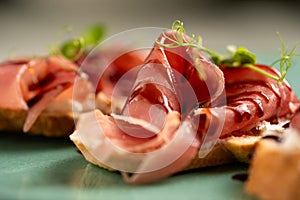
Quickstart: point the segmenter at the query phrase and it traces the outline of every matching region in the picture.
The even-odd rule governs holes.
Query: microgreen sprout
[[[279,32],[277,32],[277,34],[281,44],[280,54],[280,58],[274,61],[271,65],[272,66],[273,66],[278,63],[279,63],[279,70],[281,75],[278,79],[278,81],[282,82],[286,76],[288,71],[292,65],[292,58],[296,56],[300,56],[300,54],[295,53],[295,52],[297,45],[297,44],[292,48],[290,52],[287,46],[286,48],[283,40]]]
[[[72,61],[75,61],[80,58],[83,54],[83,53],[92,48],[103,38],[105,32],[105,28],[100,25],[96,25],[91,27],[86,31],[85,31],[83,35],[72,39],[68,41],[67,41],[60,45],[55,45],[55,46],[51,48],[51,53],[54,54],[58,54],[62,55],[68,59]],[[70,29],[67,30],[70,31]]]
[[[282,82],[285,78],[288,71],[292,64],[292,57],[300,55],[295,53],[296,45],[294,47],[289,53],[287,48],[286,48],[282,39],[279,33],[278,34],[279,39],[281,43],[281,53],[280,58],[271,64],[272,67],[279,62],[280,68],[280,77],[276,76],[256,66],[256,58],[255,54],[254,54],[244,47],[240,47],[236,48],[235,46],[228,46],[228,55],[223,55],[219,53],[207,48],[202,45],[202,39],[199,35],[197,39],[193,33],[189,38],[185,33],[185,30],[183,24],[180,20],[175,20],[172,25],[172,37],[168,36],[164,31],[161,35],[171,42],[167,44],[161,42],[157,39],[156,43],[164,47],[169,48],[187,47],[187,52],[192,48],[198,49],[206,53],[217,66],[233,67],[234,68],[241,67],[245,67],[255,71],[279,82]],[[202,76],[198,69],[200,77]],[[195,62],[197,64],[196,59]]]

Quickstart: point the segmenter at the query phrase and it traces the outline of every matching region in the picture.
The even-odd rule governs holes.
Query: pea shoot
[[[274,62],[269,66],[273,66],[279,63],[279,68],[280,76],[278,77],[268,72],[263,70],[255,65],[257,63],[255,54],[254,54],[244,47],[227,46],[228,55],[223,55],[219,53],[207,48],[202,45],[202,39],[199,35],[197,39],[193,33],[188,39],[185,34],[185,30],[183,24],[180,20],[175,20],[172,25],[172,37],[171,37],[164,33],[161,34],[172,43],[165,44],[157,40],[156,43],[164,47],[169,48],[187,47],[187,51],[189,51],[191,47],[198,49],[206,53],[217,66],[222,66],[235,68],[240,67],[245,67],[255,71],[279,82],[282,82],[285,78],[289,69],[292,64],[292,58],[296,56],[300,56],[300,54],[296,54],[295,52],[297,45],[294,46],[290,52],[285,46],[283,40],[279,33],[277,33],[281,44],[281,49],[280,58]]]

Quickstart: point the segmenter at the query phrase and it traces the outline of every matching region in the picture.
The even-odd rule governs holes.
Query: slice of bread
[[[280,140],[280,141],[272,139],[264,139],[258,142],[252,162],[249,171],[249,176],[245,188],[246,192],[256,196],[264,200],[283,200],[300,199],[300,192],[299,188],[300,182],[300,134],[295,130],[289,128]]]
[[[278,124],[271,124],[265,121],[259,123],[257,127],[252,129],[247,132],[239,133],[240,136],[231,136],[223,139],[219,139],[219,140],[216,144],[212,150],[206,157],[202,158],[195,157],[192,161],[184,170],[220,165],[228,163],[236,162],[249,163],[252,159],[253,154],[256,148],[256,144],[260,141],[263,136],[270,135],[274,135],[281,136],[285,129],[281,127],[289,121],[283,120],[278,122]]]
[[[197,156],[181,171],[184,171],[201,168],[206,167],[215,166],[229,163],[238,162],[246,162],[246,163],[250,161],[250,155],[252,155],[256,142],[259,140],[260,136],[250,136],[236,137],[232,136],[225,139],[220,139],[209,153],[204,158],[200,158]],[[103,168],[107,169],[111,171],[117,171],[110,167],[100,162],[88,152],[86,148],[78,136],[78,134],[72,134],[70,137],[79,150],[84,153],[86,159],[90,162]]]
[[[43,112],[38,118],[29,131],[29,134],[38,135],[42,135],[54,137],[63,136],[67,136],[71,134],[75,128],[74,117],[72,113],[63,113],[47,112]],[[0,109],[0,131],[18,132],[22,132],[23,126],[27,115],[27,111],[25,110]]]
[[[250,158],[252,154],[256,143],[260,138],[260,136],[254,136],[248,135],[250,136],[244,136],[238,137],[234,136],[219,140],[212,150],[206,157],[202,158],[195,157],[184,170],[188,170],[193,169],[205,167],[221,165],[223,164],[235,162],[243,162],[248,163],[250,162]]]

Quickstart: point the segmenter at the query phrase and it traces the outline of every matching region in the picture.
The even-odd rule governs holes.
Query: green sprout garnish
[[[280,58],[271,64],[272,67],[279,62],[280,68],[280,77],[276,76],[256,66],[256,57],[254,54],[244,47],[240,47],[236,48],[235,46],[228,46],[227,51],[228,49],[229,55],[223,55],[219,53],[207,48],[202,45],[202,40],[200,36],[196,38],[194,34],[190,35],[189,40],[185,35],[185,30],[183,24],[180,20],[175,20],[172,25],[172,38],[163,32],[162,35],[172,43],[168,44],[165,44],[157,40],[156,43],[164,47],[169,48],[187,47],[187,52],[192,48],[199,49],[208,55],[214,63],[218,66],[235,67],[233,68],[241,67],[245,67],[264,75],[269,78],[281,82],[285,79],[287,72],[292,64],[292,57],[300,55],[295,53],[296,45],[294,47],[289,53],[287,47],[286,49],[282,39],[279,33],[278,34],[279,39],[281,43],[281,53]],[[200,68],[196,66],[198,70],[200,78],[203,76],[199,70]]]
[[[78,37],[80,38],[75,38],[62,44],[59,50],[60,50],[60,54],[67,58],[67,59],[71,60],[75,60],[79,59],[84,52],[85,46],[86,46],[85,41],[86,40],[82,37]]]
[[[300,56],[300,54],[295,53],[296,48],[297,46],[297,44],[296,43],[290,52],[288,52],[288,47],[285,47],[284,41],[278,31],[277,34],[281,44],[280,54],[280,58],[274,61],[271,65],[272,66],[273,66],[278,63],[279,63],[279,70],[281,75],[282,76],[277,79],[279,79],[278,81],[282,82],[286,76],[288,71],[292,64],[292,58],[296,56]]]
[[[55,55],[59,54],[62,55],[68,59],[72,61],[74,61],[80,58],[83,54],[85,52],[91,49],[101,41],[101,40],[104,36],[105,30],[104,26],[99,25],[95,25],[84,32],[82,36],[75,38],[65,42],[61,45],[55,45],[55,46],[51,48],[51,53]]]

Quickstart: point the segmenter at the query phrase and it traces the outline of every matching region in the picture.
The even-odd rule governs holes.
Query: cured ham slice
[[[50,103],[57,96],[64,90],[64,88],[63,86],[59,86],[43,94],[43,97],[36,103],[32,106],[30,108],[28,111],[28,112],[25,123],[23,127],[23,131],[26,132],[28,132],[34,123],[42,112]]]
[[[87,160],[97,165],[123,171],[123,174],[126,180],[133,183],[144,183],[166,177],[182,169],[196,155],[199,144],[195,138],[196,134],[194,128],[188,120],[181,124],[179,114],[173,111],[168,114],[165,125],[162,130],[158,133],[156,137],[148,138],[141,138],[133,137],[122,131],[118,126],[113,117],[103,115],[98,109],[93,112],[83,114],[80,118],[77,129],[70,137],[81,151]],[[136,174],[131,176],[127,172]],[[175,148],[179,151],[174,151]],[[135,126],[133,119],[133,126]],[[99,154],[100,149],[102,153]]]
[[[28,109],[27,101],[31,99],[35,95],[35,91],[29,91],[28,85],[32,85],[45,77],[45,73],[47,73],[46,62],[39,59],[33,59],[30,61],[26,59],[20,59],[18,60],[8,61],[1,64],[0,69],[0,77],[1,75],[0,84],[0,89],[2,96],[0,100],[0,104],[2,108],[21,110]],[[33,71],[37,71],[37,75],[32,74]]]
[[[181,102],[187,101],[188,103],[189,94],[187,99],[185,92],[190,91],[185,87],[192,87],[195,94],[199,103],[204,103],[209,102],[219,96],[223,92],[224,88],[224,79],[223,74],[216,65],[213,64],[204,53],[197,49],[192,47],[186,47],[168,48],[161,45],[162,44],[167,45],[171,43],[170,39],[175,39],[174,36],[180,37],[178,31],[167,31],[156,40],[161,44],[156,43],[154,46],[152,51],[147,58],[146,62],[159,63],[163,65],[164,67],[171,68],[173,72],[174,80],[175,87],[179,89],[178,94],[182,99]],[[188,42],[189,39],[188,36],[184,36]],[[186,80],[188,83],[187,85]]]
[[[107,114],[112,112],[112,106],[114,110],[115,109],[120,110],[129,92],[135,79],[137,73],[137,69],[143,64],[148,51],[149,50],[135,50],[129,51],[128,49],[121,46],[116,46],[114,44],[112,49],[108,49],[104,48],[97,51],[93,51],[87,56],[79,62],[81,71],[85,73],[88,77],[89,81],[92,85],[94,89],[93,93],[96,94],[96,101],[95,103],[96,107],[100,109]],[[122,86],[120,87],[116,87],[116,83]],[[75,90],[75,95],[77,92]]]
[[[294,112],[291,105],[298,105],[299,101],[289,85],[286,81],[279,83],[258,73],[246,68],[237,69],[233,71],[232,69],[224,68],[223,70],[225,78],[228,77],[225,85],[227,98],[227,104],[232,111],[236,113],[235,118],[237,122],[244,123],[246,118],[247,122],[243,127],[239,127],[240,129],[245,128],[252,128],[258,121],[267,120],[272,120],[272,118],[289,118]],[[277,76],[279,75],[276,69],[262,65],[257,65],[260,69],[267,70]],[[244,73],[250,75],[246,77],[242,77]],[[243,110],[239,107],[247,105]],[[241,74],[238,77],[237,74]]]
[[[86,157],[87,159],[95,164],[122,171],[126,181],[134,183],[143,183],[152,181],[166,177],[184,168],[196,155],[200,145],[199,141],[196,137],[195,121],[187,117],[193,107],[197,106],[199,102],[204,103],[208,103],[217,98],[222,92],[224,88],[224,79],[221,70],[207,59],[201,52],[195,55],[183,48],[179,51],[169,50],[155,46],[143,65],[138,72],[130,94],[123,109],[117,115],[105,116],[97,110],[95,114],[96,118],[92,119],[93,113],[81,115],[79,120],[77,129],[70,137]],[[195,67],[195,58],[198,58],[198,63],[201,67],[201,79],[200,73]],[[173,59],[183,62],[184,67],[177,64]],[[153,129],[149,128],[145,125],[141,126],[140,121],[144,121],[143,124],[149,124]],[[213,81],[212,86],[206,84],[206,81]],[[202,87],[195,95],[195,88]],[[130,169],[125,167],[123,163],[129,164]],[[138,154],[137,159],[132,153]],[[87,128],[92,131],[86,132]],[[128,172],[134,175],[129,176]],[[187,58],[182,59],[182,55]],[[119,156],[114,157],[115,153]],[[169,162],[162,162],[165,160]]]
[[[5,62],[0,65],[0,89],[2,96],[0,103],[1,110],[2,109],[17,111],[27,111],[27,117],[24,124],[23,131],[28,132],[36,120],[40,115],[51,103],[55,101],[56,97],[72,86],[77,75],[78,66],[60,56],[52,56],[48,58],[36,58],[18,59]],[[71,102],[72,96],[68,96]]]
[[[261,74],[255,71],[251,70],[247,68],[243,68],[234,69],[226,67],[222,68],[226,82],[226,88],[227,98],[230,98],[238,96],[239,91],[244,84],[246,88],[240,92],[246,95],[250,93],[255,93],[255,89],[251,90],[251,86],[248,85],[248,89],[246,84],[250,84],[257,85],[256,93],[259,95],[260,92],[262,94],[268,90],[275,95],[277,100],[278,104],[276,104],[277,109],[276,116],[280,117],[292,114],[294,112],[293,105],[299,104],[299,101],[288,82],[285,80],[280,83]],[[256,67],[273,75],[279,77],[279,72],[274,68],[264,65],[257,64]],[[271,97],[266,96],[266,100],[273,101]],[[265,113],[270,113],[269,109],[265,109]],[[266,89],[262,89],[263,86]]]
[[[286,81],[280,83],[248,68],[235,68],[221,67],[224,74],[225,82],[226,100],[221,96],[216,101],[216,106],[205,108],[198,108],[195,112],[194,117],[199,118],[198,133],[202,135],[204,145],[202,147],[198,155],[205,156],[212,149],[219,137],[223,138],[234,135],[239,136],[249,132],[252,128],[254,128],[261,122],[265,120],[270,121],[274,119],[281,118],[289,119],[294,113],[293,107],[299,104],[299,101],[289,85]],[[257,67],[270,73],[276,76],[280,76],[276,69],[261,65],[256,65]],[[221,130],[219,132],[214,130]]]
[[[141,50],[129,51],[124,50],[120,47],[114,47],[113,51],[107,50],[102,50],[98,52],[94,53],[92,52],[80,63],[81,69],[84,72],[89,76],[90,81],[96,89],[96,93],[100,92],[105,94],[106,96],[111,97],[114,89],[115,84],[119,81],[122,76],[130,71],[136,67],[138,67],[144,63],[145,57],[145,50]],[[134,79],[135,73],[131,75],[133,81]]]
[[[179,112],[185,117],[190,111],[194,107],[200,102],[205,103],[209,102],[218,97],[222,92],[224,88],[224,80],[221,70],[207,59],[203,53],[196,49],[192,48],[187,51],[187,47],[171,48],[166,48],[156,44],[145,61],[145,63],[138,73],[130,96],[123,109],[122,115],[129,115],[138,118],[142,118],[150,123],[156,121],[158,127],[161,127],[164,121],[164,117],[169,111],[174,110]],[[172,38],[177,32],[167,32],[157,39],[162,43],[169,44],[170,40],[165,38],[165,34]],[[143,105],[143,110],[138,109]],[[199,66],[201,70],[197,69]]]
[[[294,116],[292,118],[290,123],[290,127],[291,127],[297,130],[298,133],[300,133],[300,107],[297,107],[297,111],[296,109]]]

